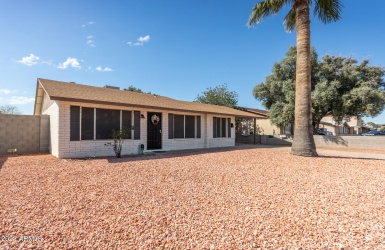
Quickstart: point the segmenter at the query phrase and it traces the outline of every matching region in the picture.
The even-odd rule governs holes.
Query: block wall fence
[[[7,154],[7,150],[16,148],[18,153],[32,153],[49,152],[50,140],[50,117],[45,115],[40,116],[28,115],[14,115],[2,114],[0,117],[0,155]]]

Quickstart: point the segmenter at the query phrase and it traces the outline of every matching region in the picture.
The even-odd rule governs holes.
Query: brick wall
[[[0,115],[0,154],[7,154],[7,150],[10,149],[16,148],[18,153],[27,153],[48,152],[49,144],[49,117],[45,115],[40,116],[26,115]]]
[[[231,128],[231,138],[213,138],[213,130],[212,125],[213,115],[204,114],[189,112],[172,112],[164,110],[136,108],[134,107],[93,104],[58,101],[48,108],[46,113],[51,115],[51,146],[51,151],[54,156],[61,158],[76,158],[106,156],[115,156],[111,147],[105,146],[105,143],[112,142],[112,140],[98,140],[76,141],[70,141],[70,105],[77,106],[97,108],[122,110],[139,111],[146,117],[140,121],[140,132],[141,130],[140,140],[129,139],[124,141],[122,155],[138,154],[139,150],[140,144],[144,144],[146,150],[147,142],[147,120],[148,112],[155,112],[162,113],[162,150],[172,150],[219,147],[235,146],[235,128]],[[201,115],[201,138],[183,139],[168,139],[168,113],[187,115]],[[214,115],[218,117],[231,118],[231,122],[235,124],[235,117]],[[57,110],[54,106],[57,105]]]

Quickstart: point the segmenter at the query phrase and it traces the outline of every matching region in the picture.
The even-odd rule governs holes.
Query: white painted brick
[[[162,150],[172,150],[202,148],[235,146],[235,130],[233,127],[231,133],[231,138],[212,138],[212,122],[214,115],[203,114],[187,112],[172,112],[164,110],[152,110],[150,111],[133,107],[117,106],[81,103],[77,102],[73,103],[61,101],[56,101],[43,113],[50,115],[51,139],[50,152],[55,156],[61,158],[71,158],[101,156],[114,156],[113,148],[104,145],[105,143],[112,142],[112,140],[104,140],[70,141],[70,106],[73,105],[85,107],[102,108],[119,109],[123,110],[140,111],[146,118],[141,120],[141,140],[127,140],[124,142],[122,155],[138,154],[140,144],[144,144],[146,149],[147,140],[147,118],[148,112],[158,112],[162,113]],[[168,113],[187,115],[201,115],[201,138],[187,139],[168,139]],[[228,116],[215,115],[215,117],[219,117],[228,118]],[[231,117],[231,122],[235,124],[235,117]]]

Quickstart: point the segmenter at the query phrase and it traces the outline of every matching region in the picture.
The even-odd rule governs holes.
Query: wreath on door
[[[154,114],[151,118],[151,120],[152,124],[157,125],[158,124],[160,120],[159,116],[158,116]]]

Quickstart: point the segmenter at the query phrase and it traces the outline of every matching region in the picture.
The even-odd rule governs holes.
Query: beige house
[[[293,129],[290,123],[287,127],[280,127],[273,124],[268,117],[268,111],[264,110],[249,108],[242,107],[238,107],[238,109],[254,114],[257,117],[254,119],[243,119],[241,123],[237,125],[237,134],[241,135],[254,134],[254,123],[255,125],[255,133],[262,135],[271,135],[283,137],[287,137],[293,134]],[[334,135],[356,135],[370,131],[372,127],[364,125],[361,118],[357,116],[353,116],[346,118],[340,123],[335,122],[332,115],[327,115],[323,117],[320,123],[320,129],[322,130],[331,132]]]
[[[243,111],[221,106],[191,102],[177,100],[157,95],[131,92],[109,87],[98,87],[79,84],[72,82],[65,82],[43,79],[37,79],[37,85],[34,111],[34,115],[49,115],[50,125],[50,144],[49,149],[51,154],[59,158],[78,158],[100,156],[114,156],[113,149],[104,145],[112,141],[110,131],[133,126],[134,128],[124,143],[122,155],[137,154],[142,146],[145,151],[177,150],[187,149],[235,146],[235,120],[242,117],[255,118],[254,114]]]
[[[325,131],[329,131],[333,133],[333,135],[357,135],[361,133],[365,133],[371,130],[371,127],[369,126],[364,125],[362,119],[358,116],[353,116],[342,119],[344,120],[340,123],[337,123],[334,119],[332,115],[327,115],[322,118],[319,128]]]

